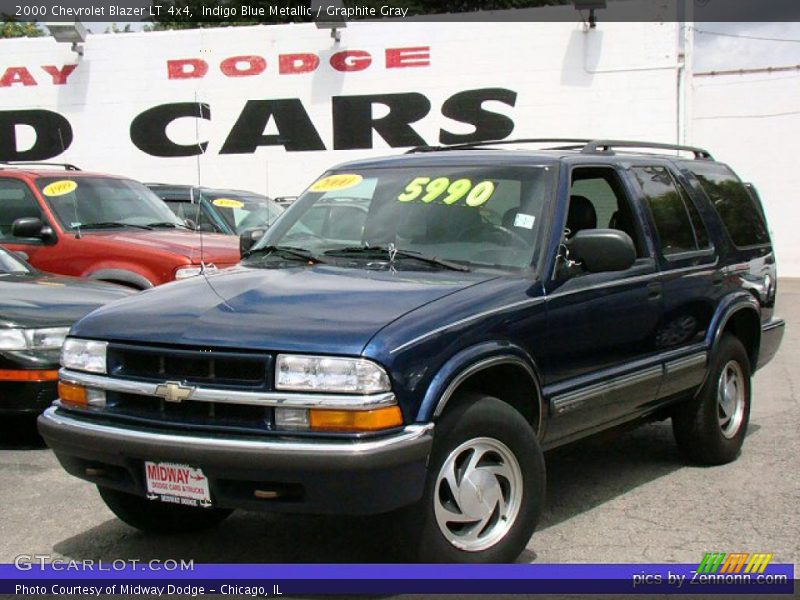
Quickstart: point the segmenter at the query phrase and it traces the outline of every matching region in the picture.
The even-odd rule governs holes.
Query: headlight
[[[22,351],[39,350],[53,350],[61,348],[68,332],[70,328],[64,327],[57,328],[25,329],[10,328],[12,329],[0,329],[0,350]]]
[[[103,374],[106,374],[106,360],[107,342],[96,341],[73,338],[67,338],[63,346],[61,357],[61,363],[64,368]]]
[[[189,278],[204,274],[212,274],[218,271],[218,267],[213,264],[209,264],[205,265],[194,265],[178,268],[175,272],[175,279],[180,280]]]
[[[283,390],[353,393],[373,393],[389,391],[391,388],[388,375],[382,367],[366,359],[293,355],[278,355],[276,369],[276,389]]]

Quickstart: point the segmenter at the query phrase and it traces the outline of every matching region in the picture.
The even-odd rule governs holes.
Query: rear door
[[[631,172],[641,189],[656,244],[656,252],[660,270],[659,280],[662,291],[663,314],[654,338],[655,347],[662,356],[666,372],[664,381],[658,393],[658,399],[666,399],[700,384],[704,375],[707,358],[704,339],[716,306],[722,292],[722,274],[718,267],[717,250],[711,241],[706,225],[682,175],[669,164],[633,165]]]

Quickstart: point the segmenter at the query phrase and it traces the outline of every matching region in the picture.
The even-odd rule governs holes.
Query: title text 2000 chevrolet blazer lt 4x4
[[[784,324],[773,315],[776,287],[775,261],[765,219],[755,191],[701,148],[668,148],[695,153],[693,158],[631,152],[631,148],[658,144],[600,141],[553,150],[443,149],[343,164],[317,179],[255,246],[243,237],[244,261],[230,271],[161,287],[97,310],[74,325],[63,351],[59,401],[40,418],[40,431],[67,471],[96,484],[105,502],[124,521],[143,530],[192,530],[217,524],[236,508],[299,512],[367,514],[395,511],[402,543],[415,559],[427,561],[510,561],[521,552],[534,530],[544,500],[545,468],[542,451],[626,422],[671,417],[677,443],[686,456],[699,463],[720,464],[735,460],[744,440],[751,408],[751,374],[776,354]]]

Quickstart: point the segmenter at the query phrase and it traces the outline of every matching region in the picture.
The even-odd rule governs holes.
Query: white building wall
[[[373,149],[332,151],[332,96],[418,92],[430,99],[431,111],[412,126],[428,143],[438,144],[440,128],[456,133],[471,133],[472,126],[442,116],[441,107],[451,95],[468,90],[500,87],[517,93],[514,106],[495,101],[485,102],[484,109],[508,116],[515,124],[511,137],[567,136],[641,138],[676,142],[677,96],[677,25],[673,23],[606,23],[587,33],[581,23],[355,23],[349,23],[339,44],[312,24],[224,28],[90,36],[80,60],[66,46],[50,39],[0,40],[0,78],[9,67],[26,67],[37,85],[12,84],[0,88],[0,111],[39,108],[50,109],[68,118],[74,131],[74,143],[57,159],[73,162],[86,169],[123,174],[146,181],[232,186],[275,195],[296,195],[323,170],[336,163],[368,155],[401,153],[373,134]],[[253,153],[220,155],[219,151],[247,100],[300,98],[328,151],[288,152],[281,146],[261,147]],[[199,159],[150,157],[131,143],[130,124],[138,114],[159,104],[196,101],[210,104],[211,121],[182,118],[168,127],[169,136],[179,144],[208,139],[208,152]],[[265,58],[267,69],[259,75],[230,78],[220,73],[220,61],[236,55],[253,55]],[[386,48],[428,47],[430,59],[428,66],[387,69],[384,61]],[[374,62],[364,71],[342,73],[330,68],[329,59],[336,52],[356,49],[369,52]],[[168,80],[167,60],[198,57],[209,64],[208,74],[200,79]],[[313,73],[278,74],[278,55],[296,52],[316,53],[321,64]],[[42,65],[78,64],[65,85],[54,85]],[[19,127],[19,150],[34,143],[30,130]],[[372,114],[379,118],[386,110],[377,105]],[[275,122],[269,122],[265,133],[275,133]]]
[[[800,137],[800,70],[786,72],[739,74],[694,77],[691,96],[693,105],[690,133],[692,143],[709,148],[716,159],[727,163],[746,181],[752,181],[759,191],[766,212],[776,251],[779,276],[800,278],[800,161],[797,156]]]

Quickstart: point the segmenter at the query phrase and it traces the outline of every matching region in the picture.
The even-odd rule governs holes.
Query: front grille
[[[224,387],[250,389],[269,389],[271,385],[272,358],[269,354],[234,352],[213,350],[160,347],[148,347],[120,344],[111,344],[108,349],[108,367],[110,375],[123,378],[157,382],[178,381],[211,387]]]
[[[107,404],[103,412],[107,416],[121,419],[168,426],[173,425],[183,428],[189,428],[264,433],[273,429],[273,409],[269,407],[224,403],[189,401],[178,403],[169,403],[158,397],[109,392],[107,396]]]

